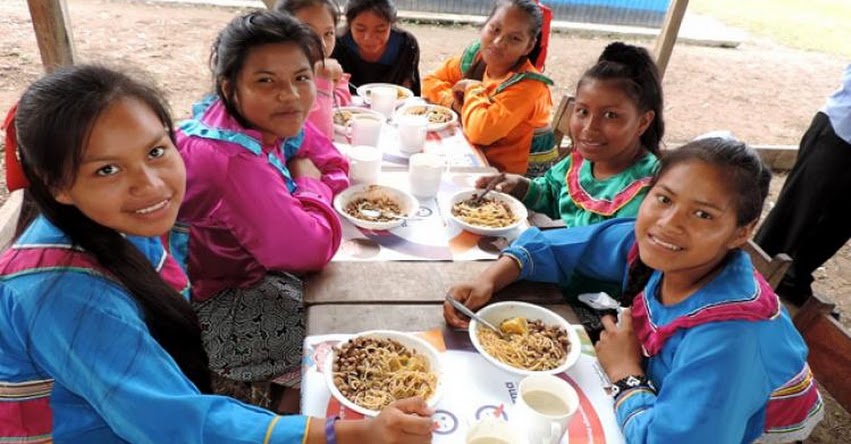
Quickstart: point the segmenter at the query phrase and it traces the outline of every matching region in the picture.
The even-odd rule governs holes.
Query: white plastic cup
[[[360,117],[356,116],[352,118],[351,127],[351,144],[354,146],[358,145],[363,146],[369,146],[376,147],[378,146],[381,130],[383,123],[380,121],[372,117]]]
[[[349,178],[352,184],[377,184],[381,168],[382,153],[379,149],[373,146],[357,145],[359,146],[353,146],[347,150],[347,156],[349,160]]]
[[[465,444],[526,444],[526,441],[520,435],[516,429],[504,421],[494,418],[485,418],[475,424],[469,429],[465,439]]]
[[[423,151],[428,131],[428,120],[425,116],[407,115],[403,115],[396,118],[400,140],[400,151],[409,154],[418,153]]]
[[[397,100],[397,90],[395,87],[387,86],[377,86],[370,88],[370,108],[389,117],[393,114]]]
[[[517,403],[517,418],[527,431],[530,442],[534,443],[555,444],[559,442],[567,430],[569,422],[579,407],[579,398],[574,388],[567,381],[552,375],[540,374],[525,377],[519,384]]]
[[[411,156],[409,160],[409,182],[411,194],[420,199],[428,199],[436,196],[439,190],[442,174],[445,167],[444,160],[434,154],[424,153],[416,153]]]

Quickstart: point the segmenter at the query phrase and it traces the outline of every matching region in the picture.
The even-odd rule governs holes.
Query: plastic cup
[[[424,153],[416,153],[411,156],[409,162],[409,181],[411,194],[420,199],[428,199],[434,197],[439,191],[442,174],[445,167],[444,160],[434,154]]]
[[[358,146],[353,146],[347,150],[347,155],[350,164],[349,169],[349,178],[352,184],[377,184],[381,168],[382,153],[378,148],[371,146],[360,145]]]
[[[558,443],[567,430],[569,422],[578,409],[579,405],[578,395],[573,387],[567,381],[552,375],[540,374],[525,377],[519,384],[519,395],[517,399],[517,416],[527,431],[530,442],[536,443],[553,444]]]
[[[400,151],[409,154],[418,153],[423,151],[428,131],[428,120],[425,116],[404,115],[396,118],[400,140]]]
[[[397,100],[397,90],[395,87],[387,86],[378,86],[370,88],[370,105],[371,109],[375,110],[389,117],[393,114]]]
[[[354,146],[369,146],[376,147],[378,146],[381,130],[383,123],[380,121],[372,117],[367,117],[357,116],[353,118],[351,125],[351,144]]]

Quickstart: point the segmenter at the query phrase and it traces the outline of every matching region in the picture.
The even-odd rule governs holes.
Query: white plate
[[[496,199],[507,203],[516,218],[515,222],[505,227],[488,227],[471,224],[459,218],[452,213],[452,207],[457,203],[471,198],[475,195],[481,194],[484,190],[478,189],[460,191],[451,197],[448,209],[447,209],[450,219],[466,230],[475,234],[487,236],[504,236],[522,224],[528,218],[528,211],[523,203],[508,194],[492,191],[486,196],[486,199]]]
[[[397,88],[397,106],[406,100],[413,98],[414,96],[413,92],[408,88],[398,85],[387,83],[371,83],[359,86],[356,90],[357,95],[361,97],[366,104],[370,104],[371,102],[369,91],[372,88],[382,86]]]
[[[347,135],[350,130],[352,120],[359,117],[375,119],[383,122],[387,119],[384,115],[378,112],[367,108],[350,106],[333,108],[332,118],[336,118],[338,113],[351,113],[352,115],[345,124],[339,124],[334,119],[334,131],[340,134]]]
[[[428,104],[410,104],[401,106],[395,113],[396,116],[407,115],[424,115],[428,116],[429,113],[435,112],[444,114],[450,116],[449,120],[445,122],[429,122],[428,127],[428,131],[440,131],[451,125],[455,124],[458,120],[457,114],[451,109],[440,105]]]
[[[442,369],[437,349],[423,339],[408,333],[385,330],[376,330],[361,333],[351,338],[370,337],[395,340],[406,347],[422,355],[427,359],[431,373],[437,374],[437,384],[434,392],[430,398],[426,399],[428,407],[434,407],[442,396],[443,388],[443,380]],[[331,393],[341,404],[350,409],[367,416],[377,416],[379,412],[362,407],[351,401],[342,394],[334,383],[333,366],[337,351],[335,346],[327,356],[323,371],[327,385]]]
[[[388,230],[397,227],[403,223],[405,219],[399,219],[383,222],[370,221],[359,219],[345,212],[346,205],[353,200],[363,197],[368,198],[380,196],[386,196],[393,200],[399,205],[402,215],[409,216],[413,216],[419,207],[419,203],[415,197],[404,191],[392,187],[381,185],[366,185],[362,184],[351,186],[340,193],[334,198],[333,204],[337,212],[353,224],[364,229],[375,230]]]
[[[558,326],[566,330],[570,348],[564,362],[554,369],[542,371],[532,371],[511,366],[500,361],[487,353],[479,341],[476,332],[479,327],[478,321],[471,320],[468,328],[469,336],[476,350],[492,364],[508,372],[519,375],[544,374],[557,374],[566,371],[577,362],[581,354],[581,344],[578,334],[572,325],[559,315],[543,307],[529,303],[514,301],[508,301],[491,304],[481,309],[476,314],[497,327],[505,320],[517,317],[523,317],[529,320],[539,320],[549,326]]]

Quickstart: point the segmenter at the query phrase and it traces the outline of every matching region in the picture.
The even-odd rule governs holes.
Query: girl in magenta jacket
[[[177,256],[183,255],[193,287],[192,299],[204,331],[203,340],[209,355],[215,390],[261,406],[286,411],[298,411],[298,390],[300,379],[301,346],[304,336],[304,313],[300,273],[321,269],[332,257],[341,242],[341,226],[332,206],[333,195],[348,186],[346,161],[323,134],[306,121],[316,95],[313,66],[322,56],[321,42],[313,32],[286,14],[260,10],[234,19],[219,35],[213,46],[211,58],[217,93],[195,106],[193,119],[183,123],[176,139],[187,169],[187,193],[177,221],[186,225],[188,247],[176,235],[171,242]]]

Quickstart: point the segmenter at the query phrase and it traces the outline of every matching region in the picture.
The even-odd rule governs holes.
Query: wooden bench
[[[766,279],[773,289],[776,289],[792,262],[792,258],[788,255],[784,253],[780,253],[772,257],[765,252],[761,247],[752,240],[748,240],[746,244],[741,248],[748,253],[754,266],[763,276]]]
[[[843,407],[847,411],[851,412],[851,362],[851,332],[830,315],[836,305],[819,295],[813,295],[800,309],[786,303],[793,316],[793,322],[809,347],[808,361],[817,380]],[[750,239],[743,249],[749,254],[756,269],[763,275],[774,289],[779,284],[792,262],[791,258],[783,252],[772,257]]]
[[[800,309],[794,317],[794,324],[805,340],[809,348],[808,361],[814,374],[820,385],[828,391],[843,407],[846,411],[851,412],[851,358],[851,332],[829,314],[836,307],[833,303],[825,300],[822,296],[814,295]]]

